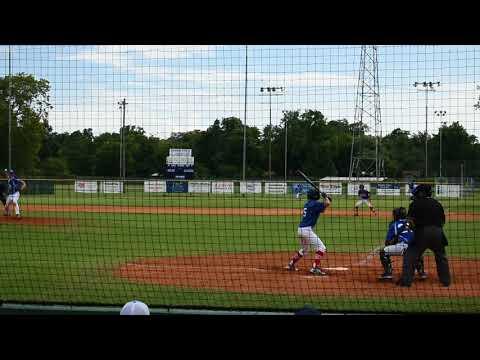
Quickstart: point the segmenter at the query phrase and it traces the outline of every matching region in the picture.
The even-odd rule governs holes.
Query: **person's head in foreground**
[[[150,315],[150,311],[148,307],[145,303],[142,302],[137,300],[132,300],[134,301],[127,302],[123,307],[120,312],[120,315]]]

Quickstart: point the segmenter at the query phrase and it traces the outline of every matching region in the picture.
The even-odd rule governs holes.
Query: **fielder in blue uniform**
[[[314,233],[313,228],[316,224],[319,217],[331,203],[331,198],[325,193],[320,194],[319,191],[311,189],[307,194],[308,201],[304,205],[302,216],[297,232],[301,247],[291,259],[286,268],[288,271],[297,271],[296,264],[299,260],[307,254],[310,247],[315,251],[315,258],[310,273],[314,275],[327,275],[320,267],[320,260],[324,255],[326,251],[326,247],[319,237]],[[323,202],[319,202],[320,196],[322,196],[324,200]]]
[[[20,197],[20,193],[26,186],[24,181],[19,179],[15,174],[13,170],[8,171],[5,168],[5,172],[8,177],[8,195],[6,200],[5,211],[4,215],[9,216],[9,208],[11,203],[15,204],[14,205],[16,218],[20,218],[20,210],[18,202]]]
[[[355,211],[354,215],[358,217],[358,210],[359,206],[363,206],[363,204],[365,204],[369,207],[370,211],[374,214],[376,213],[373,204],[371,203],[370,196],[370,191],[366,190],[363,184],[362,184],[360,185],[359,186],[358,195],[359,199],[355,204]]]
[[[392,210],[393,220],[389,225],[389,227],[385,241],[385,247],[379,253],[379,258],[385,272],[380,277],[381,280],[390,280],[393,278],[392,274],[393,270],[390,256],[403,256],[409,245],[411,245],[414,239],[414,233],[411,221],[407,220],[407,211],[403,206]],[[424,271],[424,267],[423,256],[417,260],[415,267],[421,279],[426,279],[426,274]]]

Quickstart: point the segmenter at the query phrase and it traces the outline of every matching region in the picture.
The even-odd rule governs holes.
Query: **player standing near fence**
[[[327,275],[320,267],[320,260],[325,255],[326,247],[319,237],[315,233],[313,229],[320,215],[331,203],[331,199],[326,193],[321,193],[315,189],[308,190],[307,196],[308,200],[304,205],[302,216],[297,232],[301,247],[298,251],[292,258],[286,267],[287,270],[292,271],[297,271],[296,264],[300,259],[306,255],[310,247],[314,249],[315,253],[314,261],[310,273],[314,275]],[[320,196],[322,196],[324,200],[323,202],[319,202]]]
[[[16,176],[13,170],[7,171],[9,170],[5,169],[5,173],[8,177],[8,194],[5,207],[5,211],[7,216],[9,215],[9,208],[11,203],[13,203],[15,208],[15,214],[17,218],[20,218],[20,210],[18,202],[20,197],[20,191],[24,190],[26,186],[25,182]]]
[[[363,184],[362,183],[359,187],[358,194],[359,199],[355,204],[355,211],[354,215],[358,217],[358,210],[359,206],[363,206],[363,204],[365,204],[369,207],[370,211],[374,214],[376,213],[372,203],[371,202],[370,197],[370,193],[369,191],[365,189]]]

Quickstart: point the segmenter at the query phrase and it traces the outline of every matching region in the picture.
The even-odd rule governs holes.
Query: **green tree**
[[[10,99],[11,107],[12,166],[21,174],[38,174],[37,168],[39,161],[38,154],[42,146],[43,139],[49,131],[48,118],[49,111],[52,107],[49,101],[49,96],[50,86],[48,81],[44,79],[37,79],[32,75],[28,75],[24,73],[20,73],[15,75],[0,78],[0,142],[2,146],[0,153],[0,163],[8,164],[8,102]],[[11,86],[9,91],[9,82]]]

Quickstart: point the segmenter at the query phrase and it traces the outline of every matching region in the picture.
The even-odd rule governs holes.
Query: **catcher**
[[[412,221],[407,219],[407,210],[403,207],[392,209],[393,221],[389,224],[389,228],[386,237],[384,249],[379,252],[379,258],[385,272],[380,277],[381,280],[389,280],[393,279],[392,274],[393,270],[390,256],[403,256],[408,247],[412,242],[414,238],[413,223]],[[427,276],[424,270],[424,261],[422,256],[417,261],[415,267],[419,275],[420,279],[426,279]]]

